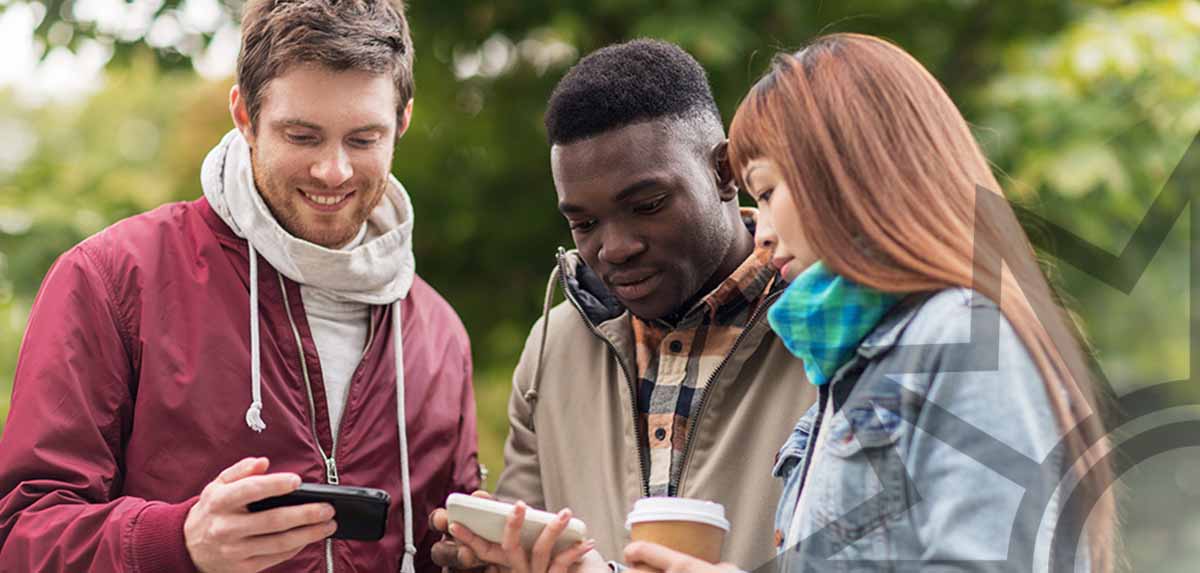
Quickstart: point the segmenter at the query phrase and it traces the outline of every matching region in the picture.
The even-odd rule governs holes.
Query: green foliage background
[[[546,98],[560,76],[578,56],[609,43],[643,35],[681,43],[705,65],[726,120],[776,51],[795,48],[822,31],[854,31],[886,36],[910,51],[939,78],[972,123],[1010,196],[1114,254],[1122,248],[1200,127],[1200,2],[1175,0],[1136,3],[1100,0],[860,0],[824,1],[706,0],[555,2],[528,0],[480,2],[413,0],[408,8],[417,52],[414,126],[397,147],[394,171],[412,193],[418,216],[415,238],[419,272],[454,304],[472,334],[483,458],[495,476],[500,468],[510,374],[529,327],[538,313],[555,247],[571,243],[566,227],[555,210],[541,115]],[[58,254],[112,222],[170,201],[196,199],[201,158],[231,125],[225,108],[230,80],[203,80],[190,66],[194,49],[152,49],[140,38],[115,38],[90,24],[72,19],[72,0],[51,0],[37,32],[41,41],[70,48],[95,38],[114,48],[103,89],[79,104],[24,107],[0,91],[0,126],[8,145],[20,148],[21,162],[0,166],[0,421],[5,419],[21,333],[42,276]],[[1121,294],[1068,265],[1061,268],[1061,282],[1117,391],[1188,376],[1186,224],[1181,222],[1131,295]],[[1127,534],[1132,563],[1161,570],[1184,569],[1199,533],[1200,466],[1185,460],[1128,475]],[[165,0],[156,11],[161,17],[179,8],[180,0]],[[238,3],[226,0],[225,11],[235,15]],[[1142,492],[1170,490],[1172,498]],[[0,12],[18,2],[3,0]],[[212,34],[198,34],[201,46]]]

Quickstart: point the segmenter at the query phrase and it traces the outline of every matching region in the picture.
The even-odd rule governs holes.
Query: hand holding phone
[[[586,527],[581,520],[572,518],[569,509],[556,514],[530,509],[523,503],[510,504],[476,496],[456,494],[446,501],[450,533],[484,562],[509,569],[514,573],[566,573],[577,565],[580,572],[607,572],[607,566],[595,549],[595,541],[586,539]]]
[[[306,483],[300,485],[295,491],[282,495],[260,500],[249,504],[247,508],[252,513],[276,508],[314,503],[327,503],[333,506],[337,530],[331,537],[338,539],[377,541],[383,537],[385,531],[390,497],[386,491],[374,488]]]
[[[447,501],[448,518],[451,523],[460,523],[484,539],[498,544],[502,543],[506,521],[513,514],[515,506],[507,502],[455,493],[450,495]],[[533,509],[527,509],[520,533],[521,546],[530,551],[544,528],[558,518],[556,514]],[[586,538],[587,531],[586,526],[580,519],[572,518],[567,524],[554,547],[556,553]]]
[[[319,542],[333,534],[336,526],[332,507],[322,503],[276,509],[269,514],[255,514],[247,512],[247,505],[256,501],[289,493],[297,489],[302,481],[295,473],[266,473],[270,462],[265,458],[246,458],[227,468],[204,488],[195,504],[188,510],[183,529],[185,544],[189,557],[200,571],[242,570],[257,571],[283,563],[310,544]]]

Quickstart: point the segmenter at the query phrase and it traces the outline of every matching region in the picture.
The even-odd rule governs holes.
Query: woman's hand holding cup
[[[634,541],[624,550],[624,561],[634,568],[634,573],[744,573],[736,566],[729,563],[713,564],[658,544],[644,541]]]

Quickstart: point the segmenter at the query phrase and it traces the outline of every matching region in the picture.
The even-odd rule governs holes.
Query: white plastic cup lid
[[[705,500],[673,497],[649,497],[637,500],[632,511],[627,517],[626,528],[631,529],[634,524],[648,522],[671,521],[684,521],[701,523],[713,526],[728,532],[731,526],[726,518],[724,508],[721,504]]]

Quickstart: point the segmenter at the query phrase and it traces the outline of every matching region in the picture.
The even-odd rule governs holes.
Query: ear
[[[738,189],[728,155],[728,140],[726,139],[715,145],[710,152],[710,166],[713,170],[721,200],[725,202],[738,200]]]
[[[254,144],[254,131],[249,114],[240,90],[240,86],[235,84],[231,89],[230,94],[230,110],[231,116],[236,127],[241,133],[252,148]]]
[[[397,140],[401,138],[407,131],[410,126],[413,109],[413,105],[415,100],[414,98],[410,98],[400,118],[400,121],[397,127],[396,136]]]

